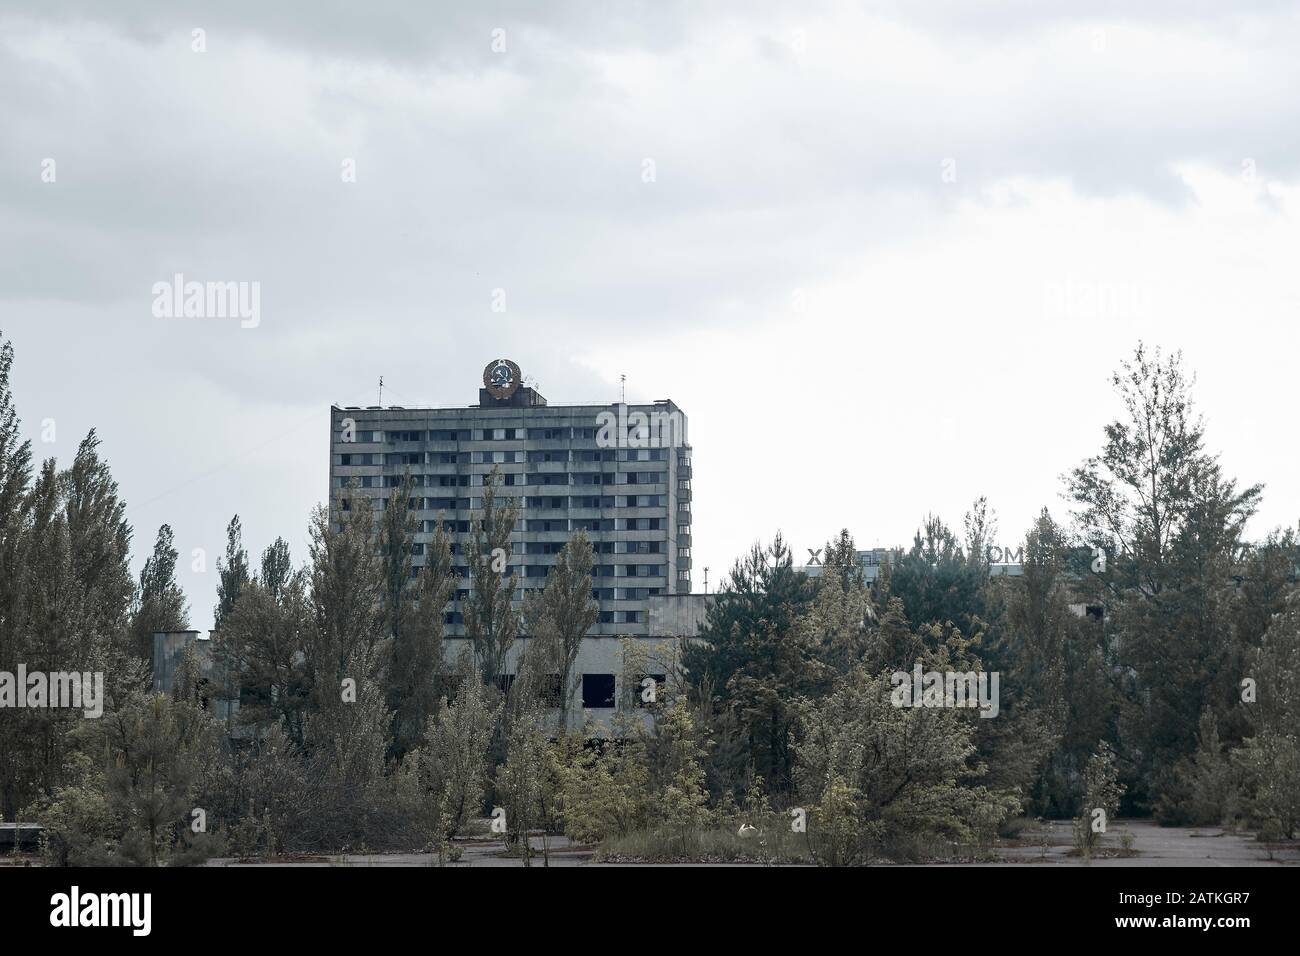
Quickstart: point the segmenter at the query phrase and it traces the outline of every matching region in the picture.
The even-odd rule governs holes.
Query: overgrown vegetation
[[[367,496],[343,489],[349,506],[312,515],[307,563],[298,567],[280,538],[252,563],[235,516],[218,578],[212,683],[203,681],[193,652],[184,657],[167,696],[151,690],[152,634],[188,626],[170,527],[162,526],[138,582],[128,573],[132,528],[93,431],[68,467],[32,462],[8,388],[13,349],[0,340],[0,671],[98,671],[107,677],[104,716],[86,720],[74,709],[0,707],[0,814],[43,822],[49,863],[179,865],[211,856],[424,848],[452,860],[454,837],[494,814],[509,849],[529,864],[549,861],[548,833],[599,846],[605,858],[853,864],[977,856],[1019,815],[1076,819],[1079,849],[1093,850],[1095,813],[1153,815],[1168,823],[1249,825],[1271,840],[1296,838],[1300,819],[1300,614],[1295,533],[1280,531],[1253,545],[1242,537],[1262,489],[1237,486],[1207,450],[1180,361],[1141,348],[1113,379],[1125,414],[1107,427],[1104,448],[1064,478],[1073,524],[1065,528],[1045,508],[1025,534],[1021,577],[992,576],[988,558],[997,523],[981,498],[956,534],[939,516],[926,516],[912,544],[868,583],[847,530],[829,542],[819,576],[800,574],[781,535],[740,558],[712,601],[699,639],[653,647],[627,640],[617,709],[605,728],[576,708],[578,647],[595,620],[592,544],[579,531],[559,555],[543,587],[521,596],[509,559],[518,507],[490,477],[468,543],[467,637],[452,654],[443,617],[459,583],[452,569],[453,540],[439,520],[417,568],[410,477],[374,512]],[[898,706],[896,674],[999,674],[997,719],[956,706]],[[646,673],[667,675],[649,700],[637,694]],[[216,715],[215,700],[239,701],[236,713]]]

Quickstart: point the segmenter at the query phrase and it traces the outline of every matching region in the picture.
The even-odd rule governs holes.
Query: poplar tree
[[[219,629],[225,616],[232,610],[250,580],[248,556],[242,545],[242,528],[239,516],[235,514],[227,527],[227,543],[224,561],[219,558],[217,566],[218,574],[217,603],[214,609],[214,629]]]
[[[305,665],[311,688],[314,710],[338,699],[341,680],[359,677],[350,671],[354,662],[380,663],[372,652],[383,638],[382,568],[376,545],[373,507],[366,495],[352,494],[347,508],[337,508],[338,526],[333,526],[324,507],[315,509],[310,530],[310,601],[314,623],[304,647]]]
[[[28,659],[28,633],[23,606],[27,559],[25,534],[30,515],[31,443],[21,439],[19,418],[12,399],[10,376],[14,354],[12,344],[0,336],[0,670],[15,673],[18,663]],[[18,745],[27,738],[20,728],[27,715],[24,710],[0,707],[0,739],[6,743],[0,747],[0,819],[12,820],[27,787],[29,753]],[[46,499],[53,497],[47,489]]]
[[[474,517],[467,558],[469,564],[471,589],[468,599],[463,603],[465,628],[480,675],[485,683],[496,683],[505,672],[507,655],[518,633],[520,622],[519,612],[514,603],[517,583],[509,562],[513,554],[511,539],[519,514],[519,507],[512,498],[498,503],[496,491],[500,476],[497,468],[484,481],[481,510]]]
[[[315,626],[304,572],[296,571],[283,580],[267,586],[260,577],[245,584],[239,600],[225,618],[214,648],[225,683],[226,698],[239,701],[239,723],[254,726],[273,721],[281,725],[289,740],[301,747],[309,691],[308,676],[301,656]]]
[[[58,476],[66,522],[74,593],[69,599],[77,610],[78,626],[104,644],[110,657],[106,679],[109,687],[124,690],[132,686],[144,686],[148,680],[147,660],[151,657],[151,644],[141,663],[138,644],[130,627],[132,606],[138,592],[130,571],[130,548],[133,532],[125,517],[126,503],[120,499],[117,485],[106,462],[99,456],[99,440],[93,428],[80,444],[72,464]]]
[[[153,657],[153,634],[157,632],[178,631],[188,629],[188,606],[183,592],[174,579],[178,553],[174,546],[174,535],[169,525],[163,524],[159,530],[152,556],[146,560],[140,576],[138,597],[131,625],[136,654],[148,662]]]
[[[530,592],[525,602],[525,616],[532,640],[536,641],[559,675],[560,732],[567,733],[577,677],[574,668],[583,641],[598,618],[599,606],[592,598],[594,555],[585,531],[578,530],[569,540],[559,554],[542,590]]]
[[[425,546],[425,563],[417,569],[412,565],[417,523],[410,506],[412,482],[408,474],[401,487],[389,498],[380,526],[380,549],[383,568],[385,621],[393,645],[386,684],[386,699],[392,718],[390,756],[398,760],[421,743],[428,717],[436,711],[438,679],[443,667],[444,616],[456,584],[451,567],[451,548],[440,513],[431,541]]]

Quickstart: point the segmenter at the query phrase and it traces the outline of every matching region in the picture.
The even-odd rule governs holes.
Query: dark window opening
[[[582,681],[583,708],[613,708],[615,704],[615,674],[583,674]]]

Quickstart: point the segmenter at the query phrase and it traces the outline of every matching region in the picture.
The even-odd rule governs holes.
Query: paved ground
[[[1253,834],[1227,831],[1216,827],[1185,828],[1177,827],[1163,828],[1148,820],[1118,820],[1103,839],[1102,853],[1087,862],[1068,855],[1072,848],[1072,829],[1069,821],[1049,822],[1044,831],[1024,830],[1017,843],[1022,845],[999,848],[997,852],[1001,860],[988,865],[1015,865],[1020,864],[1152,867],[1173,866],[1211,866],[1300,865],[1300,848],[1293,846],[1272,850],[1256,841]],[[1121,847],[1120,837],[1125,831],[1132,835],[1134,855],[1126,857],[1110,856]],[[1041,836],[1046,836],[1048,845],[1045,851],[1041,844]]]
[[[996,860],[967,865],[1000,866],[1064,866],[1143,867],[1198,866],[1214,867],[1300,865],[1300,846],[1271,849],[1255,841],[1252,833],[1230,833],[1218,828],[1162,828],[1146,820],[1118,820],[1103,839],[1102,850],[1089,861],[1069,854],[1072,848],[1071,825],[1067,820],[1049,823],[1041,830],[1024,830],[1016,841],[995,848]],[[247,863],[226,859],[209,860],[207,866],[281,865],[286,866],[436,866],[436,861],[430,853],[327,856],[263,863]],[[464,855],[454,866],[522,866],[519,858],[505,856],[503,842],[484,838],[457,842]],[[603,866],[636,864],[605,864],[593,862],[594,847],[573,845],[566,837],[550,837],[550,866]],[[1121,845],[1120,837],[1124,831],[1132,835],[1132,856],[1115,856]],[[533,846],[541,851],[541,838],[533,837]],[[534,865],[543,865],[541,858],[534,858]]]
[[[309,859],[297,859],[286,862],[244,862],[226,859],[211,859],[206,866],[340,866],[363,867],[374,866],[427,867],[437,865],[436,857],[428,853],[398,853],[394,854],[353,854],[342,856],[325,856]],[[495,866],[518,867],[523,865],[521,859],[505,855],[505,845],[501,840],[483,839],[458,840],[456,844],[462,852],[461,860],[448,866]],[[573,845],[566,836],[553,836],[548,839],[551,866],[574,866],[588,863],[594,855],[595,847]],[[530,841],[539,855],[533,859],[533,865],[541,866],[542,838],[536,836]]]

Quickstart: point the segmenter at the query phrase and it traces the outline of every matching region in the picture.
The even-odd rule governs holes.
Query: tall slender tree
[[[1080,584],[1090,603],[1106,606],[1106,636],[1125,681],[1118,764],[1130,782],[1129,797],[1137,810],[1149,807],[1158,796],[1175,764],[1193,750],[1202,709],[1216,703],[1217,676],[1233,657],[1230,610],[1235,599],[1233,577],[1245,553],[1242,537],[1246,522],[1257,508],[1263,486],[1237,487],[1205,445],[1203,421],[1194,408],[1191,377],[1184,371],[1180,353],[1167,357],[1140,344],[1111,379],[1122,406],[1122,415],[1106,427],[1104,448],[1065,477],[1066,488],[1083,541],[1099,556]]]
[[[471,593],[464,603],[465,628],[479,672],[486,683],[495,683],[505,671],[507,656],[519,631],[520,615],[514,601],[518,586],[510,561],[513,553],[511,538],[518,520],[519,508],[513,499],[497,500],[497,488],[500,478],[499,470],[495,468],[484,480],[481,510],[474,517],[467,558],[470,572]]]
[[[559,677],[561,732],[568,732],[570,712],[576,689],[575,663],[583,641],[598,618],[599,609],[592,596],[594,557],[590,542],[584,531],[579,530],[567,542],[547,575],[545,587],[539,591],[530,591],[525,603],[525,615],[531,638],[544,648]]]
[[[146,561],[140,577],[138,598],[131,624],[135,654],[146,660],[151,660],[153,651],[153,633],[184,630],[189,627],[188,608],[184,593],[175,580],[175,570],[178,557],[172,530],[168,524],[160,527],[152,555]]]
[[[217,568],[218,572],[218,600],[214,610],[214,629],[219,629],[223,619],[233,608],[237,602],[242,591],[250,579],[248,555],[242,544],[242,529],[239,515],[234,515],[227,528],[227,543],[224,561],[219,559]]]
[[[428,718],[435,713],[438,701],[438,678],[443,668],[444,615],[456,584],[451,567],[450,542],[440,513],[431,541],[424,547],[425,561],[418,569],[412,565],[417,525],[410,506],[412,485],[409,474],[399,489],[389,499],[380,525],[380,544],[384,582],[384,610],[387,630],[393,642],[386,688],[387,704],[393,715],[390,756],[399,760],[422,743]]]

